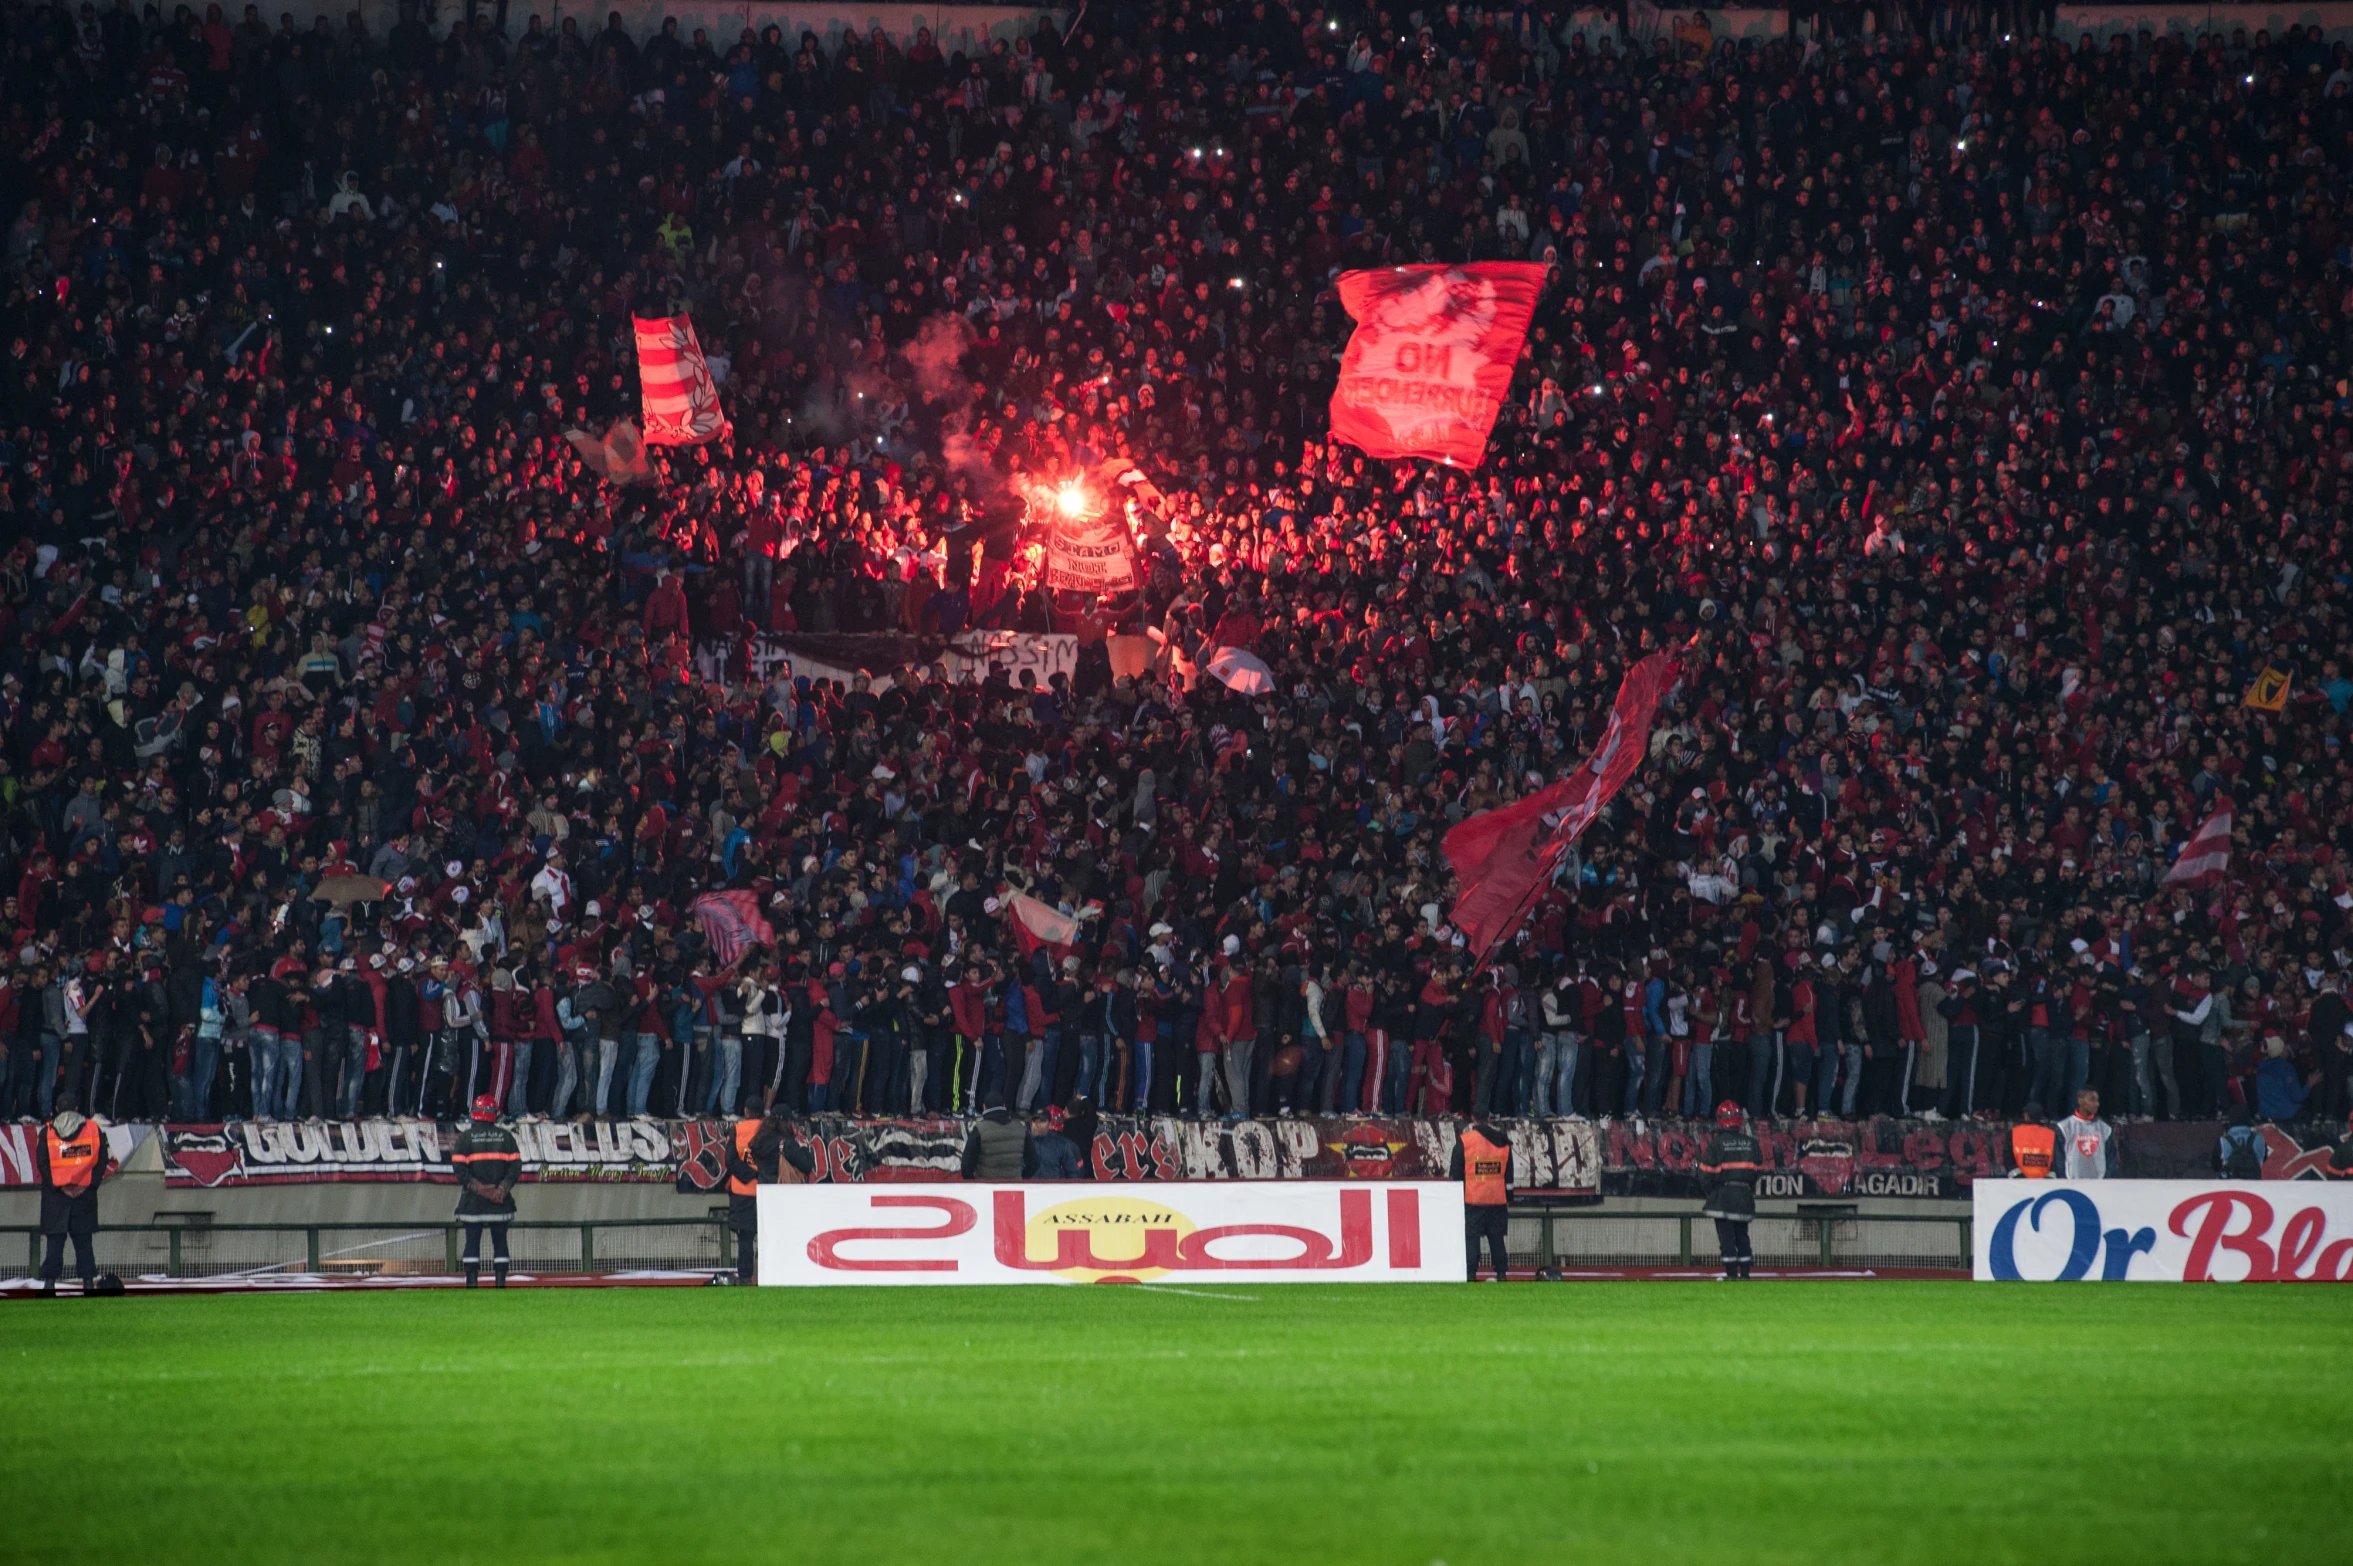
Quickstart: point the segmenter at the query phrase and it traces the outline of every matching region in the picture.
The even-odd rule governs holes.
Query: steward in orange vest
[[[2034,1118],[2039,1114],[2038,1106],[2027,1106],[2028,1119],[2013,1126],[2011,1133],[2011,1153],[2017,1173],[2025,1179],[2049,1178],[2053,1170],[2056,1150],[2056,1132],[2049,1126],[2041,1124]]]
[[[1511,1149],[1507,1138],[1483,1120],[1464,1130],[1450,1159],[1449,1178],[1462,1180],[1464,1186],[1468,1282],[1478,1280],[1481,1239],[1487,1242],[1497,1283],[1505,1280],[1507,1264],[1508,1200],[1511,1177]]]
[[[756,1281],[757,1188],[763,1184],[800,1184],[814,1171],[814,1154],[793,1132],[788,1115],[779,1109],[762,1118],[744,1118],[733,1125],[726,1149],[727,1189],[730,1197],[728,1223],[737,1236],[737,1282],[748,1285]]]
[[[97,1274],[92,1238],[98,1219],[97,1187],[118,1166],[107,1146],[104,1128],[69,1106],[60,1109],[37,1141],[37,1154],[41,1201],[41,1227],[46,1242],[40,1273],[43,1296],[53,1297],[62,1272],[66,1239],[73,1240],[77,1273],[85,1294],[90,1294]]]

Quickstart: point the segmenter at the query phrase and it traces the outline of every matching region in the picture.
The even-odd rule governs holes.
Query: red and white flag
[[[1025,958],[1042,947],[1051,949],[1058,958],[1075,943],[1079,932],[1079,921],[1026,894],[1015,893],[1003,904],[1018,949]]]
[[[1448,832],[1442,847],[1457,878],[1457,897],[1451,916],[1477,964],[1513,934],[1571,846],[1647,759],[1650,729],[1658,707],[1681,673],[1680,662],[1672,653],[1655,653],[1641,660],[1623,680],[1606,733],[1596,751],[1555,784],[1517,801],[1470,817]]]
[[[733,966],[748,948],[773,943],[774,929],[759,911],[756,894],[748,890],[732,890],[703,894],[693,905],[693,912],[722,967]]]
[[[2188,841],[2160,884],[2200,889],[2217,884],[2228,875],[2231,848],[2234,804],[2230,797],[2217,794],[2212,811]]]
[[[688,316],[633,319],[639,365],[644,445],[692,445],[726,437],[730,427],[721,410],[717,390]]]
[[[1457,266],[1425,265],[1344,273],[1337,282],[1342,303],[1357,326],[1346,348],[1330,408],[1330,434],[1379,459],[1423,457],[1466,468],[1478,465],[1522,350],[1546,268],[1536,262],[1483,262]]]

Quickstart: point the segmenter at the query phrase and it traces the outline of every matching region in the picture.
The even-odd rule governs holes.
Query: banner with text
[[[1974,1278],[1992,1281],[2353,1282],[2353,1185],[2338,1182],[2074,1181],[1988,1181],[1974,1187]]]
[[[1403,1179],[1444,1179],[1458,1131],[1454,1121],[1410,1116],[1223,1122],[1161,1117],[1103,1117],[1090,1150],[1095,1178],[1108,1181]],[[1759,1127],[1761,1198],[1880,1197],[1966,1200],[1973,1184],[2009,1174],[2007,1125],[1820,1120]],[[417,1119],[164,1127],[166,1183],[179,1187],[453,1178],[447,1160],[459,1128]],[[1560,1197],[1643,1196],[1699,1199],[1714,1183],[1697,1169],[1710,1129],[1699,1122],[1546,1119],[1507,1122],[1517,1190]],[[683,1182],[696,1191],[722,1188],[726,1121],[643,1119],[602,1122],[534,1122],[515,1125],[528,1181]],[[869,1119],[825,1115],[796,1122],[816,1159],[816,1183],[954,1179],[971,1122],[952,1116]],[[2128,1125],[2116,1137],[2119,1174],[2136,1179],[2200,1179],[2214,1174],[2218,1124]],[[2307,1149],[2285,1128],[2265,1126],[2265,1178],[2314,1181],[2330,1177],[2333,1145],[2318,1138]],[[32,1184],[35,1127],[0,1127],[0,1184]],[[118,1154],[125,1157],[149,1127],[112,1127]]]
[[[1462,1278],[1463,1200],[1456,1183],[1395,1181],[1378,1186],[1318,1180],[1296,1184],[1175,1182],[1140,1191],[1046,1183],[946,1183],[903,1186],[889,1192],[806,1185],[763,1186],[759,1192],[760,1284],[773,1286],[1100,1283],[1452,1282]]]

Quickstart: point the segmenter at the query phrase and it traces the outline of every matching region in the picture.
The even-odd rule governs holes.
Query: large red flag
[[[726,436],[730,427],[720,408],[717,390],[689,318],[684,315],[634,319],[641,385],[644,445],[695,445]]]
[[[1346,273],[1337,281],[1341,300],[1357,327],[1347,346],[1330,407],[1331,434],[1377,458],[1424,457],[1467,468],[1479,464],[1523,346],[1546,268],[1534,262],[1481,262],[1458,266],[1426,265]]]
[[[1547,883],[1567,851],[1608,802],[1627,784],[1647,756],[1650,728],[1659,705],[1680,674],[1680,661],[1671,653],[1653,653],[1629,671],[1616,698],[1609,725],[1598,748],[1560,781],[1514,803],[1470,817],[1449,832],[1442,847],[1457,877],[1458,891],[1451,918],[1478,963],[1514,934],[1542,886]]]

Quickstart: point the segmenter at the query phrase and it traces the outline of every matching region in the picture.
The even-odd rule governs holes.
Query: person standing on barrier
[[[763,1117],[745,1117],[734,1124],[727,1150],[728,1225],[737,1237],[737,1283],[756,1283],[757,1190],[761,1184],[802,1184],[815,1168],[814,1154],[794,1135],[787,1113],[772,1110]]]
[[[1507,1278],[1508,1201],[1511,1178],[1511,1149],[1507,1139],[1483,1119],[1465,1128],[1450,1158],[1449,1178],[1464,1182],[1467,1282],[1478,1282],[1481,1243],[1484,1239],[1489,1249],[1496,1283]]]
[[[495,1094],[483,1093],[472,1102],[472,1120],[450,1157],[461,1186],[456,1217],[465,1227],[463,1258],[466,1288],[478,1288],[483,1229],[489,1228],[492,1245],[495,1287],[506,1288],[510,1264],[508,1233],[517,1211],[512,1193],[521,1173],[520,1151],[513,1136],[498,1120],[499,1102]]]
[[[42,1297],[55,1297],[68,1238],[72,1239],[78,1276],[85,1296],[92,1292],[97,1273],[93,1242],[98,1217],[97,1186],[118,1167],[108,1148],[103,1126],[81,1115],[68,1095],[37,1142],[41,1199],[40,1225],[44,1240],[44,1254],[39,1273]]]
[[[1755,1136],[1746,1129],[1742,1106],[1728,1097],[1716,1107],[1717,1132],[1711,1136],[1700,1161],[1701,1172],[1717,1181],[1703,1205],[1703,1214],[1715,1221],[1721,1262],[1727,1280],[1747,1280],[1754,1260],[1749,1231],[1756,1214],[1754,1180],[1762,1165],[1761,1149]]]

